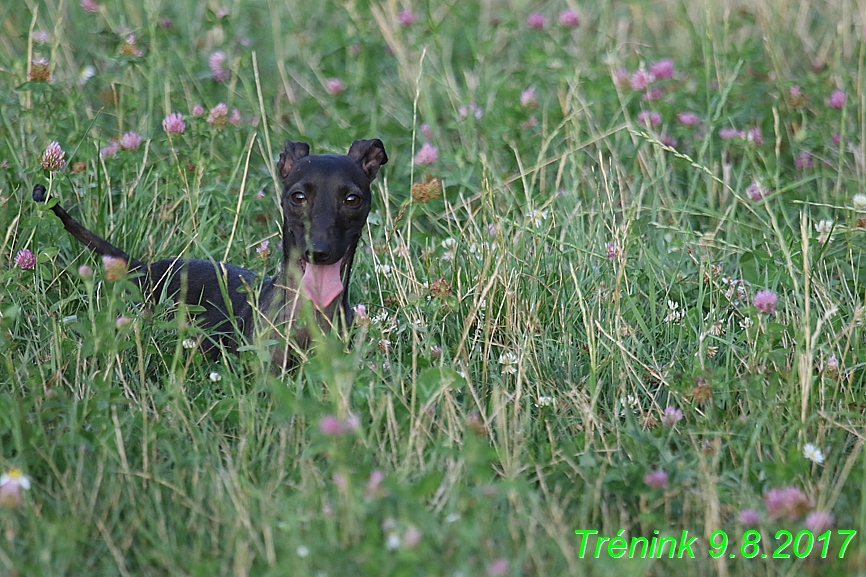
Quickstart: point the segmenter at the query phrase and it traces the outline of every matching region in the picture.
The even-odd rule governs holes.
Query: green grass
[[[866,574],[866,540],[858,533],[843,552],[844,530],[862,530],[866,516],[864,461],[864,249],[866,134],[863,81],[865,26],[856,3],[778,2],[418,3],[412,26],[400,25],[398,2],[292,3],[257,0],[215,3],[107,0],[93,13],[73,2],[29,1],[0,6],[0,469],[21,469],[33,483],[19,507],[0,507],[0,575],[13,575],[837,575]],[[181,343],[200,333],[169,301],[145,312],[130,294],[128,281],[107,281],[103,264],[67,235],[51,212],[29,200],[33,184],[42,182],[81,223],[138,257],[148,261],[178,255],[226,260],[269,275],[277,271],[280,215],[274,165],[285,139],[308,141],[315,152],[344,152],[355,138],[382,138],[390,159],[374,184],[374,206],[353,271],[351,301],[366,306],[371,322],[358,322],[346,343],[328,334],[288,374],[272,374],[256,346],[213,364]],[[696,536],[695,559],[613,559],[592,540],[581,560],[579,529],[611,537]],[[820,540],[805,560],[797,536],[815,510],[835,516],[825,560]],[[651,82],[664,93],[653,101],[621,79],[668,57],[674,77]],[[783,516],[767,494],[792,485],[809,501]],[[100,150],[131,130],[143,136],[141,147],[100,158]],[[753,551],[739,514],[747,508],[758,512],[762,549]],[[331,437],[321,430],[321,419],[358,417],[358,429]],[[67,153],[63,170],[43,170],[42,154],[53,140]],[[205,117],[220,101],[242,119],[217,130]],[[429,201],[412,200],[412,187],[438,178],[443,194]],[[752,300],[764,288],[779,295],[775,314],[760,314]],[[187,130],[168,139],[161,122],[171,112],[183,113]],[[213,80],[208,57],[224,51],[228,80]],[[429,137],[439,159],[423,167],[412,160]],[[556,18],[566,7],[579,10],[581,26],[568,30]],[[720,129],[760,130],[760,138],[721,138]],[[14,257],[25,248],[37,256],[34,270],[19,267]],[[40,58],[47,59],[50,81],[28,78]],[[665,487],[650,487],[644,477],[657,469],[668,474]],[[532,30],[525,21],[535,11],[547,16],[544,30]],[[673,427],[661,422],[667,406],[683,411]],[[821,465],[804,457],[806,443],[823,450]],[[729,545],[717,560],[708,554],[721,540],[723,530]],[[827,104],[835,89],[848,96],[841,109]],[[640,112],[659,112],[661,124],[648,128]],[[698,115],[698,127],[677,121],[684,111]],[[78,275],[81,264],[96,270],[92,280]],[[753,182],[762,183],[763,198],[751,199]],[[256,249],[267,239],[272,253],[263,258]]]

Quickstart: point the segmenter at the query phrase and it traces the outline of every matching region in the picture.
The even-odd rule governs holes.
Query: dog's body
[[[318,323],[325,331],[335,323],[348,328],[354,318],[348,300],[348,286],[354,254],[371,206],[370,183],[388,159],[380,139],[354,141],[347,155],[309,155],[309,144],[287,141],[277,166],[283,187],[281,197],[283,212],[282,244],[283,258],[280,273],[275,277],[260,281],[254,272],[235,265],[195,259],[170,258],[147,264],[133,257],[89,231],[56,204],[50,208],[59,217],[67,231],[98,254],[123,260],[131,272],[140,273],[136,278],[146,301],[156,300],[164,294],[180,302],[202,306],[206,310],[197,317],[199,325],[212,331],[218,342],[229,352],[236,352],[238,347],[237,332],[249,339],[257,335],[286,340],[286,347],[272,353],[274,363],[284,367],[291,362],[287,351],[292,347],[306,348],[310,337],[309,330],[296,324],[304,298],[312,302]],[[33,199],[39,203],[45,200],[45,186],[35,185]],[[254,290],[260,283],[261,288],[257,298]]]

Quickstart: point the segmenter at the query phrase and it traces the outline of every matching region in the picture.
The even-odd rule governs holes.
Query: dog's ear
[[[287,140],[283,151],[281,152],[277,167],[281,180],[285,180],[296,161],[309,155],[310,151],[310,146],[306,143]]]
[[[369,140],[355,140],[349,150],[347,156],[355,160],[370,180],[374,179],[381,165],[387,164],[388,158],[381,139],[371,139]]]

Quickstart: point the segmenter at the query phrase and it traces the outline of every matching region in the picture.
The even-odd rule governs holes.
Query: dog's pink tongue
[[[303,276],[301,280],[301,293],[312,301],[316,308],[324,310],[343,290],[343,285],[340,276],[342,259],[336,263],[329,265],[306,264]]]

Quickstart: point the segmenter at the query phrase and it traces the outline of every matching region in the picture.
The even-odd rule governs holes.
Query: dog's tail
[[[123,259],[127,264],[130,270],[147,267],[143,262],[132,257],[122,250],[87,229],[71,216],[58,204],[54,204],[50,208],[63,224],[65,229],[75,238],[98,254]],[[32,197],[34,201],[40,203],[45,201],[46,189],[42,184],[36,184],[33,189]]]

